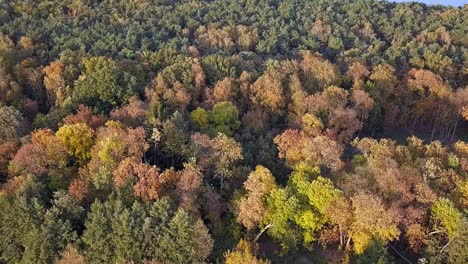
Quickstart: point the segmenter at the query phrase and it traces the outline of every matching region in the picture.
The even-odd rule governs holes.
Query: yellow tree
[[[339,77],[338,72],[336,68],[332,63],[325,59],[319,54],[313,54],[309,52],[303,52],[303,60],[301,66],[303,73],[304,85],[308,91],[312,91],[316,92],[321,91],[325,88],[331,85],[338,84],[339,82]]]
[[[284,89],[281,78],[278,73],[272,70],[267,70],[251,87],[251,99],[254,104],[267,110],[273,113],[281,114],[285,105]]]
[[[62,142],[67,148],[69,155],[76,158],[81,164],[91,158],[91,149],[94,144],[94,140],[95,134],[94,130],[83,123],[76,123],[78,124],[64,125],[57,131],[56,135]]]
[[[393,210],[386,208],[380,198],[372,194],[358,193],[352,197],[352,204],[354,211],[354,220],[352,226],[351,236],[354,243],[354,249],[357,254],[363,253],[370,245],[374,239],[384,242],[392,241],[398,238],[400,232],[397,225],[399,217]]]
[[[44,68],[44,85],[47,91],[48,101],[49,99],[49,104],[61,106],[68,95],[64,79],[62,75],[65,68],[65,65],[60,61],[55,61],[51,63],[51,64]]]
[[[234,251],[229,251],[224,254],[226,264],[267,264],[271,263],[267,260],[260,259],[258,258],[254,255],[256,248],[255,246],[250,244],[249,242],[244,240],[240,240]]]

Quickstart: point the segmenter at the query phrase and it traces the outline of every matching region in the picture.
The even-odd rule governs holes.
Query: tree
[[[254,84],[252,84],[250,88],[251,94],[250,98],[254,105],[263,108],[267,111],[276,114],[280,114],[283,112],[285,104],[284,88],[281,79],[281,75],[273,70],[267,70],[261,77],[256,80]]]
[[[16,153],[19,148],[20,147],[18,143],[14,141],[10,141],[4,143],[0,145],[0,172],[1,178],[3,181],[6,177],[8,173],[8,167],[9,163],[14,157]]]
[[[0,106],[0,145],[8,141],[13,141],[17,139],[20,134],[20,128],[23,118],[21,114],[18,110],[11,106]]]
[[[82,213],[84,209],[76,203],[74,199],[73,199],[64,192],[57,192],[54,196],[53,205],[45,214],[41,237],[41,253],[39,258],[44,260],[44,262],[49,262],[57,257],[59,252],[65,249],[67,245],[76,241],[78,237],[76,230],[78,226],[77,225],[81,220]]]
[[[207,83],[211,85],[215,85],[218,81],[223,79],[227,77],[233,78],[237,77],[237,73],[238,69],[237,69],[235,60],[233,58],[215,54],[209,55],[203,58],[201,65],[202,66],[207,78],[206,79]]]
[[[335,142],[324,136],[318,136],[310,138],[302,132],[295,130],[287,130],[274,138],[274,142],[278,145],[279,157],[285,159],[289,166],[293,168],[302,162],[306,163],[312,167],[321,166],[328,168],[333,172],[337,172],[342,168],[343,164],[340,158],[342,153],[342,146]]]
[[[226,101],[232,101],[233,97],[235,93],[234,80],[231,78],[226,78],[222,80],[217,82],[213,90],[213,98],[215,103],[218,103]]]
[[[11,104],[16,105],[21,97],[22,91],[23,93],[23,88],[19,85],[17,81],[15,81],[12,75],[13,74],[8,73],[6,69],[5,68],[0,66],[0,102],[4,104],[9,105]]]
[[[222,133],[228,136],[232,136],[233,132],[240,127],[240,122],[238,116],[239,114],[237,108],[230,102],[222,102],[216,104],[210,112],[209,119],[212,124],[212,134],[215,135],[219,133]]]
[[[221,180],[222,187],[225,180],[232,176],[232,166],[238,161],[242,160],[242,148],[240,144],[233,139],[221,133],[219,133],[213,140],[214,157],[215,165],[214,163],[215,171],[215,176]]]
[[[397,110],[391,108],[392,104],[388,103],[388,98],[392,95],[398,95],[397,91],[398,79],[395,72],[394,68],[387,64],[379,64],[373,68],[373,70],[369,78],[373,83],[373,85],[368,85],[366,90],[371,96],[375,103],[374,111],[370,115],[370,125],[371,129],[375,131],[378,121],[383,118],[386,119],[384,125],[391,127],[395,127],[395,116],[391,116],[398,114]],[[384,109],[385,110],[385,117],[384,114]]]
[[[303,88],[300,80],[298,74],[294,74],[290,76],[289,84],[288,88],[291,95],[291,102],[288,106],[288,118],[291,123],[299,123],[299,119],[305,114],[306,107],[305,106],[305,99],[307,95]]]
[[[244,240],[240,240],[236,247],[234,251],[227,251],[224,255],[225,263],[228,264],[235,264],[239,263],[248,264],[266,264],[271,263],[267,260],[265,260],[257,258],[254,254],[254,246],[250,245],[249,242],[248,242]]]
[[[433,219],[436,229],[442,228],[447,234],[450,240],[451,239],[458,236],[460,231],[463,226],[464,216],[457,210],[452,202],[446,198],[439,198],[436,202],[431,209]]]
[[[113,109],[110,113],[111,119],[119,121],[128,126],[136,128],[143,125],[146,119],[146,114],[148,109],[148,105],[144,102],[140,100],[135,96],[130,97],[128,104],[119,108]]]
[[[102,115],[94,115],[91,108],[86,106],[82,104],[81,103],[78,107],[78,112],[77,110],[76,114],[71,114],[65,117],[63,120],[64,123],[70,125],[81,123],[83,123],[92,128],[95,130],[106,123],[106,118]]]
[[[176,184],[176,193],[179,199],[180,207],[189,212],[196,212],[198,208],[197,200],[199,191],[200,191],[202,184],[203,176],[199,168],[197,168],[195,164],[191,163],[184,163],[184,169],[178,173],[178,181]]]
[[[267,211],[263,220],[264,228],[268,230],[268,234],[274,238],[280,241],[284,251],[285,250],[296,247],[298,239],[300,238],[300,234],[298,230],[294,225],[293,219],[296,214],[299,207],[299,200],[294,196],[288,194],[287,190],[280,188],[271,191],[266,200]]]
[[[336,138],[340,142],[349,142],[353,138],[354,134],[362,128],[362,122],[358,119],[358,115],[354,109],[346,108],[339,108],[333,111],[329,121],[330,130],[332,138]]]
[[[330,86],[326,88],[325,88],[321,94],[321,96],[323,99],[326,105],[328,112],[331,113],[337,109],[341,109],[345,107],[348,101],[349,94],[348,91],[336,86]]]
[[[0,244],[1,260],[8,262],[17,262],[28,263],[32,262],[41,263],[50,263],[57,257],[59,252],[65,248],[67,244],[75,242],[77,238],[76,227],[74,224],[80,219],[83,209],[75,203],[70,197],[63,193],[59,192],[54,195],[51,208],[46,209],[41,198],[35,195],[42,193],[43,186],[39,185],[30,177],[19,191],[11,197],[2,197],[1,206],[4,213],[1,220],[4,224],[0,230],[1,236],[9,239]]]
[[[369,76],[370,72],[366,66],[359,62],[353,62],[348,68],[347,74],[353,79],[353,90],[362,86],[363,79]]]
[[[363,122],[368,118],[369,113],[373,110],[374,106],[374,100],[365,92],[366,91],[353,89],[352,96],[352,101],[357,112],[359,117],[360,121]]]
[[[213,241],[210,236],[206,227],[200,219],[196,220],[191,217],[184,210],[177,210],[170,221],[167,225],[167,233],[163,234],[159,242],[161,255],[155,257],[160,260],[174,263],[193,262],[198,262],[205,261],[208,256],[211,252],[213,245]]]
[[[197,129],[202,130],[206,129],[208,126],[208,114],[206,110],[202,108],[198,107],[196,109],[191,112],[191,119],[194,125],[195,125]]]
[[[40,238],[39,235],[40,232],[39,227],[43,219],[45,209],[39,198],[33,196],[39,194],[43,191],[44,185],[36,183],[30,176],[15,193],[13,197],[10,197],[2,195],[0,202],[1,210],[0,219],[3,224],[0,227],[0,235],[5,239],[0,240],[0,257],[2,261],[11,263],[16,262],[23,261],[26,250],[39,253],[38,246]],[[30,248],[24,247],[29,243]]]
[[[174,157],[176,156],[183,157],[187,148],[186,146],[188,143],[189,138],[188,131],[187,123],[179,112],[175,112],[170,119],[166,120],[162,125],[161,137],[161,141],[163,145],[163,150],[168,153],[171,159],[171,165],[174,165]]]
[[[109,107],[119,106],[127,102],[130,97],[138,95],[141,91],[137,78],[137,77],[126,71],[114,60],[104,57],[93,57],[82,60],[84,71],[76,83],[73,92],[73,97],[74,101],[92,106],[101,111],[109,110]]]
[[[341,249],[348,249],[351,239],[350,234],[352,231],[352,226],[354,218],[354,214],[353,209],[349,200],[344,197],[340,197],[328,203],[327,207],[324,208],[324,213],[327,218],[333,224],[337,225],[339,230],[339,241]]]
[[[456,208],[453,202],[446,198],[439,198],[433,205],[431,209],[431,215],[432,231],[427,235],[425,252],[425,256],[432,262],[461,263],[460,259],[466,259],[466,235],[468,228],[465,216]]]
[[[161,196],[161,191],[162,185],[159,178],[159,168],[143,163],[131,158],[128,158],[123,160],[113,172],[114,182],[117,187],[125,187],[129,182],[132,187],[133,185],[133,192],[135,196],[140,198],[146,201],[154,200]]]
[[[238,202],[237,215],[237,221],[243,225],[248,229],[252,229],[262,222],[263,219],[266,212],[265,203],[264,205],[265,198],[276,186],[275,179],[269,170],[262,166],[258,166],[249,174],[248,179],[244,182],[244,186],[246,193]]]
[[[97,201],[92,204],[90,211],[87,216],[85,224],[86,229],[82,237],[83,242],[85,245],[86,254],[91,262],[107,263],[111,262],[113,254],[113,249],[111,248],[112,238],[111,214],[106,207],[106,204]]]
[[[288,181],[288,189],[291,195],[298,198],[299,204],[297,212],[293,219],[296,224],[301,228],[302,239],[305,246],[309,246],[311,242],[317,240],[317,233],[327,221],[325,210],[331,202],[337,199],[342,195],[341,191],[335,188],[331,180],[319,176],[319,172],[318,168],[309,167],[303,163],[295,168]]]
[[[144,129],[140,127],[135,129],[131,128],[124,128],[121,123],[114,121],[107,121],[106,126],[98,130],[95,142],[96,142],[91,151],[92,157],[88,165],[90,177],[96,188],[101,189],[109,188],[112,180],[112,173],[123,160],[127,158],[134,158],[140,161],[150,145],[146,142],[146,137]]]
[[[60,257],[56,259],[55,264],[86,264],[88,263],[85,257],[81,254],[77,248],[71,245],[69,245],[60,253]]]
[[[73,157],[75,157],[78,161],[82,163],[88,161],[91,157],[91,149],[94,144],[94,140],[95,134],[94,130],[83,123],[79,123],[71,125],[64,125],[57,131],[56,135],[68,149],[68,154]]]
[[[351,237],[354,243],[354,249],[357,254],[362,254],[371,244],[373,239],[375,239],[383,242],[392,241],[398,238],[400,231],[397,226],[398,220],[398,216],[390,209],[385,208],[381,200],[377,197],[375,195],[359,193],[352,197],[352,205],[354,209],[354,214],[355,218],[352,227]]]
[[[68,152],[66,147],[56,135],[49,129],[44,129],[42,130],[38,130],[32,134],[31,143],[22,146],[18,151],[10,164],[9,171],[11,175],[25,175],[32,174],[38,176],[45,176],[45,175],[62,177],[66,175],[61,175],[66,167],[68,159]]]
[[[51,63],[51,64],[44,68],[44,85],[47,91],[48,101],[50,105],[62,106],[65,100],[69,95],[69,89],[67,89],[65,81],[63,77],[63,73],[65,69],[65,64],[60,61],[55,61]]]
[[[331,85],[338,84],[339,78],[337,70],[333,64],[325,59],[319,54],[313,54],[309,52],[302,52],[303,58],[301,67],[303,72],[304,85],[308,91],[318,92]]]

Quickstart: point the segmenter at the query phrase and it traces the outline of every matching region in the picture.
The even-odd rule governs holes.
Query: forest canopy
[[[467,263],[468,254],[468,7],[450,7],[371,0],[181,0],[13,0],[0,3],[0,263],[327,263]]]

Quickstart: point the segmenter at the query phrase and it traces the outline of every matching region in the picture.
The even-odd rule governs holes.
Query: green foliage
[[[240,122],[238,116],[239,114],[237,108],[230,102],[222,102],[216,104],[210,112],[209,116],[209,120],[212,124],[211,132],[213,136],[219,133],[223,133],[229,136],[232,136],[233,132],[240,127]]]
[[[383,264],[390,263],[388,250],[383,242],[379,241],[372,241],[371,244],[367,250],[362,254],[358,255],[353,258],[353,263],[362,264],[368,263],[372,263]]]
[[[191,112],[191,119],[193,123],[196,127],[197,129],[202,130],[206,129],[208,125],[208,113],[202,108],[198,107],[198,108]]]
[[[15,140],[20,134],[20,126],[23,119],[22,114],[18,110],[11,106],[4,106],[0,105],[0,144],[10,141]]]
[[[202,261],[208,256],[211,251],[213,241],[210,237],[207,229],[203,223],[182,209],[177,209],[166,199],[158,200],[153,204],[136,202],[131,205],[126,205],[120,200],[114,197],[104,202],[95,201],[85,223],[86,229],[82,240],[86,244],[85,251],[91,262],[100,263],[124,263],[131,261],[139,263],[144,259],[172,263],[190,263]]]
[[[327,220],[324,214],[324,211],[332,201],[340,197],[341,191],[335,188],[331,180],[318,176],[319,170],[316,168],[312,168],[308,171],[305,169],[293,172],[288,183],[295,196],[300,202],[300,206],[294,220],[298,226],[302,227],[303,233],[303,239],[306,246],[317,239],[317,231],[320,230]]]
[[[207,75],[207,79],[210,85],[215,85],[219,81],[226,77],[235,78],[238,74],[237,69],[232,58],[226,57],[219,55],[210,55],[203,58],[202,62],[202,66],[204,71]]]
[[[85,255],[90,263],[185,263],[220,262],[224,251],[229,262],[264,262],[256,257],[254,248],[243,242],[235,249],[231,248],[238,239],[252,240],[259,234],[263,253],[276,262],[313,262],[308,255],[319,255],[323,262],[335,263],[345,250],[343,262],[370,263],[402,262],[402,257],[387,248],[390,242],[411,261],[419,258],[435,263],[463,263],[467,257],[466,213],[468,209],[468,149],[463,141],[468,117],[468,53],[467,8],[371,0],[262,1],[76,0],[13,0],[0,2],[0,168],[0,263],[53,263],[61,253],[62,263],[83,262]],[[277,256],[270,239],[281,244],[286,258]],[[402,145],[394,141],[407,134],[419,135]],[[90,110],[71,115],[80,103],[90,106]],[[112,120],[102,126],[106,115]],[[362,139],[349,143],[356,136]]]
[[[440,198],[432,207],[432,216],[435,222],[436,226],[443,228],[445,232],[447,232],[449,238],[453,238],[458,236],[465,220],[462,213],[458,211],[452,201],[451,201],[446,198]]]
[[[187,148],[186,145],[188,142],[187,123],[179,112],[175,112],[172,117],[164,122],[162,126],[161,136],[164,143],[163,148],[171,157],[172,160],[175,155],[184,156],[185,152]]]
[[[38,185],[33,179],[29,178],[23,186],[20,191],[11,197],[2,196],[0,203],[2,213],[0,218],[3,224],[0,230],[2,238],[0,245],[1,259],[8,263],[51,263],[67,245],[76,241],[78,237],[76,232],[77,224],[79,223],[83,209],[73,200],[66,194],[59,192],[55,194],[51,207],[47,209],[41,197],[36,195],[41,194],[41,185]]]
[[[283,189],[272,190],[266,199],[267,208],[267,212],[264,218],[264,225],[272,224],[272,227],[268,230],[268,234],[274,238],[280,241],[284,250],[292,249],[296,248],[299,238],[299,233],[297,228],[294,224],[293,220],[296,215],[300,205],[299,200],[295,197],[288,194],[287,190]]]
[[[83,60],[84,71],[75,84],[73,92],[73,98],[75,102],[87,104],[95,107],[100,111],[109,110],[110,107],[119,106],[127,102],[131,96],[138,96],[141,92],[141,87],[137,78],[133,75],[125,70],[114,60],[104,57],[91,57]]]

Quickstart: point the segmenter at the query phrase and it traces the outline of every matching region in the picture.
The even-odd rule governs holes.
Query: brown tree
[[[51,63],[51,64],[44,68],[44,85],[47,91],[47,95],[48,99],[50,105],[62,106],[65,99],[69,96],[63,75],[63,73],[65,66],[61,61],[55,61]]]
[[[338,84],[339,82],[339,77],[338,72],[334,65],[330,62],[325,59],[319,54],[313,54],[309,52],[302,52],[303,60],[301,66],[303,73],[304,85],[308,91],[313,92],[318,92],[331,85]]]
[[[231,78],[225,78],[225,79],[218,81],[215,86],[213,91],[213,95],[214,103],[217,103],[225,101],[232,101],[235,91],[235,84],[233,79]]]
[[[282,112],[284,108],[285,104],[285,100],[283,92],[283,86],[282,81],[279,77],[278,74],[271,70],[267,70],[259,79],[258,78],[252,86],[251,84],[251,100],[253,103],[255,105],[263,108],[270,112],[278,114]]]
[[[84,123],[95,130],[106,122],[106,118],[102,115],[94,115],[91,108],[81,104],[78,106],[78,110],[76,114],[71,114],[67,116],[62,120],[66,124],[73,124]]]
[[[68,152],[66,146],[62,143],[60,139],[56,137],[52,130],[46,129],[38,130],[33,133],[31,139],[31,143],[22,146],[18,151],[10,164],[9,171],[12,176],[32,174],[38,176],[43,176],[49,174],[57,175],[63,172],[63,169],[66,168],[68,159]]]
[[[246,193],[237,203],[237,221],[248,229],[252,229],[262,222],[266,210],[264,202],[265,196],[276,187],[275,179],[269,170],[262,166],[258,166],[249,174],[248,179],[244,182],[244,186]]]
[[[354,134],[362,128],[362,122],[358,118],[357,114],[355,110],[350,108],[339,108],[333,111],[329,121],[329,125],[331,134],[331,138],[336,138],[340,142],[349,142],[353,138]]]
[[[144,102],[140,100],[136,97],[131,97],[128,104],[120,108],[113,109],[110,114],[111,119],[119,121],[128,126],[135,127],[142,126],[146,119],[146,114],[148,109],[148,105]]]

